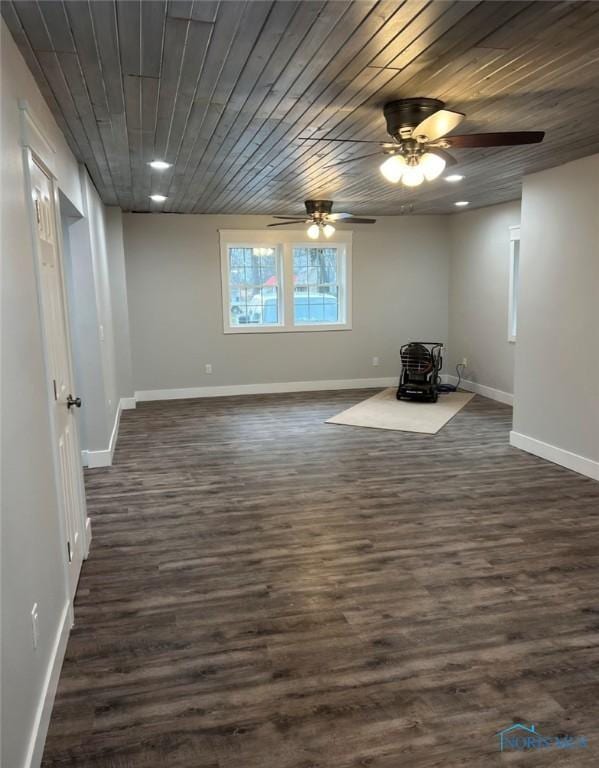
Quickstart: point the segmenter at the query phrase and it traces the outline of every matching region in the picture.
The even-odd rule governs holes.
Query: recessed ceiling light
[[[456,182],[461,181],[464,177],[463,175],[457,174],[450,174],[452,175],[445,176],[444,179],[449,182]]]
[[[159,194],[153,194],[149,196],[152,201],[160,203],[160,202],[164,202],[167,198],[166,196]]]
[[[468,206],[469,205],[469,201],[458,201],[454,203],[455,206],[460,207]]]
[[[173,166],[172,164],[162,160],[154,160],[148,163],[153,169],[158,170],[165,170]]]

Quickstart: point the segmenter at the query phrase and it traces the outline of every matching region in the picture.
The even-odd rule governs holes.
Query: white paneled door
[[[63,521],[64,553],[70,596],[74,598],[82,562],[87,550],[86,511],[81,460],[76,419],[81,403],[74,392],[65,296],[57,218],[57,203],[53,181],[30,153],[28,159],[31,183],[32,211],[36,244],[36,257],[38,261],[39,290],[46,351],[46,367],[49,383],[53,438],[55,442],[55,468]]]

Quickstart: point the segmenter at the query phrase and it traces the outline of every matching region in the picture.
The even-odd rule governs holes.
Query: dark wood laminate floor
[[[436,437],[323,424],[324,419],[371,394],[362,390],[141,404],[124,414],[113,468],[87,472],[86,482],[94,535],[91,556],[84,565],[76,605],[76,625],[70,638],[42,765],[93,768],[453,768],[457,766],[597,766],[599,762],[599,484],[508,446],[511,409],[477,396]],[[533,722],[543,734],[587,736],[589,747],[501,756],[495,732],[515,721]]]

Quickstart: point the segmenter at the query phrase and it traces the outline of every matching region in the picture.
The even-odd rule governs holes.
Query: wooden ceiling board
[[[187,163],[184,169],[178,196],[174,196],[171,202],[178,201],[181,206],[185,205],[188,189],[192,186],[191,193],[195,199],[197,187],[193,182],[194,175],[201,159],[205,155],[215,131],[228,105],[237,112],[232,104],[238,86],[246,94],[263,67],[265,59],[273,41],[277,39],[277,15],[275,11],[276,5],[282,11],[288,20],[294,5],[288,2],[283,10],[279,4],[273,5],[265,3],[247,3],[234,35],[230,43],[230,48],[235,54],[228,57],[218,76],[213,88],[205,92],[205,97],[194,102],[201,108],[191,118],[195,117],[197,126],[193,143],[186,146],[184,139],[183,147],[187,149]],[[266,27],[270,29],[266,39],[268,46],[260,47],[258,42]],[[270,27],[268,22],[274,18],[275,23]]]
[[[307,71],[317,52],[326,42],[327,32],[337,16],[341,16],[347,8],[347,3],[338,3],[333,6],[321,3],[311,3],[307,6],[313,13],[308,18],[302,3],[302,19],[308,22],[304,30],[299,30],[295,38],[296,46],[291,59],[281,64],[280,75],[274,79],[264,98],[248,123],[247,128],[236,140],[233,146],[220,155],[213,173],[214,185],[205,192],[212,203],[219,191],[232,181],[240,170],[247,165],[268,135],[280,124],[280,120],[273,116],[274,110],[279,109],[282,116],[297,101],[291,96],[286,96],[290,87],[299,77]]]
[[[520,153],[528,151],[528,148],[523,149],[511,149],[507,151],[511,154],[506,156],[506,150],[493,150],[498,159],[499,162],[501,158],[509,159],[510,155],[513,156],[513,152]],[[454,154],[461,157],[466,158],[470,155],[477,157],[482,157],[483,150],[478,150],[474,151],[472,150],[469,152],[464,152],[460,153],[456,150]],[[345,145],[329,144],[328,146],[332,148],[331,154],[338,152],[342,152],[347,150],[344,149]],[[570,129],[569,122],[569,118],[570,112],[565,113],[560,110],[559,114],[564,119],[564,124],[568,126],[568,130]],[[462,103],[456,103],[452,100],[452,104],[458,108],[463,108],[467,110],[470,115],[470,107]],[[594,133],[592,134],[596,135],[596,131],[594,129],[594,125],[590,124],[587,127],[589,134]],[[457,73],[458,82],[464,78],[464,71],[460,69]],[[526,97],[528,106],[534,105],[534,101],[528,94]],[[347,169],[352,167],[350,166],[339,172],[345,175],[346,174],[350,174],[353,172]],[[575,62],[571,69],[580,72],[580,65]],[[542,91],[539,95],[539,99],[542,100],[546,99],[546,95]],[[486,100],[486,103],[491,105],[495,103],[492,98]],[[488,127],[484,119],[479,127],[483,128]],[[363,148],[352,150],[356,154],[363,151]],[[589,40],[587,38],[584,44],[588,47]],[[596,57],[586,54],[591,56],[591,61],[594,62]],[[593,67],[594,73],[596,76],[596,68]],[[362,168],[357,173],[363,173]],[[327,162],[330,162],[331,160],[327,158]],[[592,37],[590,42],[593,42]],[[383,135],[381,132],[381,138]],[[549,68],[550,72],[552,70]],[[283,181],[285,180],[283,177]],[[590,140],[590,134],[589,137]]]
[[[519,197],[522,175],[599,152],[599,3],[547,1],[331,0],[10,0],[1,4],[3,16],[73,152],[86,166],[104,202],[131,211],[302,214],[304,198],[334,198],[337,210],[348,209],[357,214],[436,213],[453,212],[455,199],[469,199],[473,208]],[[378,172],[378,156],[335,167],[334,163],[371,152],[377,146],[332,142],[332,138],[387,139],[381,105],[390,100],[415,96],[435,97],[467,115],[459,133],[511,130],[546,130],[546,140],[538,145],[453,151],[465,181],[453,186],[441,179],[412,190],[387,183]],[[148,164],[151,159],[164,159],[173,164],[167,172],[153,171]],[[150,202],[149,195],[156,191],[169,197],[163,205]]]
[[[272,86],[274,74],[269,68],[275,52],[283,39],[300,6],[299,2],[290,2],[277,6],[265,22],[265,29],[269,43],[269,47],[255,45],[241,74],[236,80],[228,100],[223,100],[220,105],[220,114],[214,113],[216,120],[209,131],[210,125],[203,126],[203,135],[207,137],[204,151],[193,159],[193,172],[188,174],[187,182],[181,191],[180,201],[186,201],[188,206],[192,206],[197,201],[196,178],[205,189],[207,172],[213,161],[221,155],[231,131],[236,124],[246,124],[255,108],[251,105],[262,101]]]
[[[384,88],[386,84],[401,76],[396,70],[386,69],[382,71],[375,69],[378,79],[374,96],[370,97],[368,91],[354,95],[354,102],[351,114],[359,113],[363,130],[357,132],[347,125],[350,118],[339,121],[342,125],[338,130],[319,130],[311,133],[302,122],[304,127],[284,138],[290,138],[308,133],[312,135],[325,134],[333,138],[343,137],[362,138],[379,138],[383,141],[386,137],[385,125],[382,113],[382,104],[397,93],[395,87],[391,92],[391,96],[385,97],[380,97],[380,87]],[[332,163],[336,156],[350,156],[354,154],[362,153],[361,148],[356,149],[356,145],[332,143],[328,143],[326,153],[322,151],[316,153],[323,157],[322,167]],[[276,153],[278,160],[277,171],[281,168],[282,161],[290,157],[287,167],[294,162],[294,152],[298,154],[298,147],[283,147]],[[307,158],[314,155],[316,142],[305,142],[299,151]],[[359,98],[363,103],[368,99],[370,103],[362,110],[356,109],[355,101]],[[326,123],[321,114],[314,122],[320,127],[322,123]],[[322,186],[326,188],[326,179],[321,179]],[[370,94],[374,88],[370,83]],[[320,142],[316,147],[322,150]],[[480,10],[485,10],[483,5]]]

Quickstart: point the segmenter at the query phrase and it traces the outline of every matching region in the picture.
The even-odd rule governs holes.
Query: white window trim
[[[338,231],[330,238],[312,241],[307,239],[305,228],[284,231],[270,230],[219,230],[220,242],[222,311],[223,315],[223,329],[225,334],[288,333],[303,333],[352,330],[352,231]],[[276,325],[252,326],[234,326],[230,324],[229,307],[229,273],[228,250],[230,246],[278,247],[281,264],[281,322]],[[294,287],[293,280],[285,279],[289,274],[293,275],[293,246],[315,247],[326,244],[344,245],[345,255],[344,263],[345,295],[343,302],[344,322],[332,324],[293,324]]]
[[[520,243],[520,226],[509,226],[510,236],[510,252],[509,269],[508,328],[507,341],[515,344],[517,336],[517,328],[514,334],[514,313],[517,312],[517,302],[515,278],[516,272],[516,261],[519,260],[519,249],[517,255],[516,248],[516,243]]]

